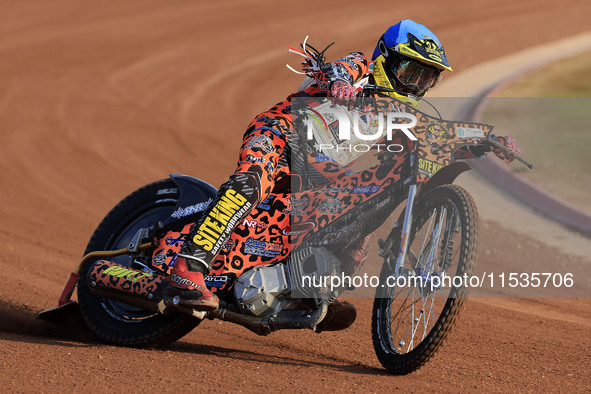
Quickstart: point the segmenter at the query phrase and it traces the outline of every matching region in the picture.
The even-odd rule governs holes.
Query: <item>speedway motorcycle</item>
[[[102,340],[112,344],[139,347],[162,346],[175,341],[194,329],[204,319],[218,319],[241,325],[262,336],[281,329],[337,330],[347,328],[353,321],[331,321],[330,305],[346,288],[310,287],[314,281],[327,276],[355,275],[360,269],[359,259],[347,259],[344,253],[376,231],[399,206],[405,207],[385,239],[379,239],[379,254],[368,258],[383,260],[376,290],[372,318],[372,337],[378,360],[393,374],[408,374],[423,365],[440,347],[457,320],[469,288],[442,281],[444,277],[470,275],[474,269],[478,240],[478,219],[476,206],[469,193],[453,183],[457,176],[471,167],[456,154],[465,146],[482,146],[497,149],[516,157],[492,135],[492,126],[478,123],[445,121],[402,103],[396,104],[417,119],[411,132],[418,138],[402,152],[378,151],[375,165],[361,171],[353,171],[355,160],[345,166],[322,153],[299,150],[307,176],[323,180],[318,182],[292,182],[289,195],[278,193],[276,200],[283,200],[286,229],[282,231],[291,246],[289,255],[268,264],[232,267],[250,248],[277,257],[279,249],[263,239],[250,239],[241,245],[230,245],[232,251],[219,258],[206,282],[220,297],[220,308],[209,312],[181,311],[164,306],[162,294],[170,269],[191,227],[216,195],[216,189],[204,181],[185,175],[178,175],[146,185],[125,198],[108,213],[92,235],[82,259],[68,281],[56,308],[41,312],[38,317],[53,322],[64,321],[69,312],[79,310],[89,328]],[[77,302],[70,300],[77,287]],[[266,199],[256,209],[265,209]],[[305,286],[303,277],[311,278]]]

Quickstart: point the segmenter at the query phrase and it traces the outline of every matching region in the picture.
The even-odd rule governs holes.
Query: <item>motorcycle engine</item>
[[[234,291],[238,306],[246,313],[257,316],[261,316],[270,315],[281,310],[287,301],[286,293],[289,291],[288,281],[286,276],[284,263],[267,266],[259,266],[245,272],[236,280],[234,287]]]
[[[341,288],[333,289],[329,288],[330,282],[325,281],[333,276],[341,277],[340,263],[336,256],[323,247],[308,247],[298,251],[291,256],[291,260],[286,264],[277,264],[265,266],[258,266],[244,272],[236,281],[234,287],[234,292],[237,304],[244,313],[256,316],[268,316],[278,312],[284,308],[288,302],[303,299],[301,298],[331,300],[337,297],[344,290]]]
[[[336,256],[324,247],[307,247],[299,250],[292,254],[290,263],[288,266],[288,275],[291,280],[291,298],[310,298],[327,300],[331,300],[337,297],[344,290],[340,288],[331,288],[331,278],[336,277],[340,278],[342,272],[340,266],[340,262]]]

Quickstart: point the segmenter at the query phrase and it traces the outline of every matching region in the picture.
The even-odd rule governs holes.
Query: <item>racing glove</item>
[[[519,156],[521,152],[518,145],[516,140],[512,137],[508,136],[502,137],[497,137],[498,141],[500,142],[510,150],[516,155]],[[497,148],[493,148],[493,151],[497,157],[509,163],[513,161],[515,157],[509,156],[511,155],[506,154]]]
[[[334,81],[330,87],[331,96],[334,97],[341,98],[356,97],[357,91],[355,87],[348,83],[343,81]]]

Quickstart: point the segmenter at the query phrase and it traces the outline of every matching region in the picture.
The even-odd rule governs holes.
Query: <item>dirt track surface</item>
[[[0,141],[2,241],[0,307],[0,387],[8,391],[49,391],[234,390],[382,391],[386,390],[561,391],[590,390],[591,310],[589,299],[469,300],[456,328],[440,352],[426,366],[410,376],[390,377],[374,357],[370,334],[371,300],[358,300],[359,320],[348,330],[340,333],[278,332],[264,339],[229,323],[207,321],[176,344],[161,350],[139,350],[99,345],[79,332],[63,332],[34,319],[35,312],[55,305],[60,292],[98,222],[117,201],[140,186],[173,173],[192,174],[218,186],[233,169],[243,130],[252,117],[286,96],[299,85],[299,78],[285,69],[285,62],[297,66],[300,60],[287,52],[286,45],[296,45],[308,34],[319,47],[336,40],[331,59],[355,49],[370,53],[381,32],[399,18],[413,18],[431,27],[443,41],[457,73],[477,63],[534,45],[591,29],[587,16],[591,13],[591,2],[575,0],[566,8],[561,1],[462,1],[396,4],[390,1],[367,3],[313,2],[227,1],[130,1],[2,1],[0,32]],[[509,258],[532,265],[540,261],[556,260],[582,265],[587,262],[546,247],[541,241],[506,232],[491,222],[482,228],[481,261],[490,263]]]

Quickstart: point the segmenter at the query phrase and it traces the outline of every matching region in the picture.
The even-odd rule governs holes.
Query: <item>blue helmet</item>
[[[424,26],[411,20],[403,20],[389,28],[380,38],[371,58],[374,62],[374,78],[377,85],[395,90],[391,96],[408,101],[408,98],[422,98],[427,90],[435,85],[439,79],[440,72],[446,70],[452,71],[442,45],[436,35]]]

